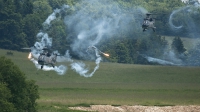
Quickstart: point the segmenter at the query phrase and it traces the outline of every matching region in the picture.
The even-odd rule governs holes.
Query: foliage
[[[99,47],[103,49],[102,50],[110,54],[112,58],[106,59],[112,62],[125,63],[145,64],[149,64],[145,58],[143,56],[144,54],[148,54],[150,56],[157,57],[155,56],[160,56],[169,48],[168,43],[165,39],[165,37],[155,35],[151,35],[151,37],[147,38],[145,37],[137,39],[129,38],[120,38],[118,41],[117,39],[113,40],[111,39],[105,41],[109,41],[113,42],[106,45],[103,42],[102,45],[104,45]]]
[[[37,23],[34,23],[32,20],[32,24],[27,24],[27,19],[28,19],[27,15],[32,14],[33,14],[33,5],[31,0],[24,0],[23,2],[15,0],[9,0],[3,1],[5,0],[0,0],[1,4],[0,11],[0,34],[1,32],[0,39],[1,39],[0,43],[0,47],[6,49],[20,50],[21,47],[24,47],[30,45],[29,43],[31,43],[34,34],[32,34],[32,30],[34,32],[39,29],[39,27],[38,25],[34,25],[37,27],[37,28],[33,30],[27,29],[25,28],[29,27],[33,26],[32,25],[37,24],[42,21],[34,21]],[[32,16],[33,17],[36,15]],[[30,31],[27,31],[28,30]]]
[[[30,80],[31,81],[27,80],[26,81],[25,74],[21,72],[19,68],[15,65],[14,64],[10,59],[6,59],[5,57],[0,57],[0,69],[1,67],[0,74],[0,89],[1,101],[0,99],[1,105],[1,110],[8,111],[18,111],[16,112],[28,111],[32,112],[36,111],[36,104],[35,100],[39,98],[38,91],[38,87],[39,86],[35,85],[35,82]]]
[[[27,16],[23,18],[23,25],[24,23],[23,30],[24,34],[28,36],[25,36],[25,40],[27,40],[26,42],[27,46],[31,46],[35,43],[36,39],[36,35],[40,29],[42,21],[42,20],[39,15],[40,14],[31,14],[27,15]]]
[[[180,37],[175,37],[173,40],[171,47],[176,53],[181,54],[185,52],[186,50],[184,47],[182,40],[181,41]]]
[[[198,43],[195,47],[194,49],[189,50],[189,54],[188,52],[189,55],[187,60],[187,64],[193,66],[199,66],[200,64],[200,54],[199,56],[200,52],[200,43]]]
[[[59,50],[63,55],[65,52],[65,51],[68,47],[67,48],[66,44],[68,40],[66,39],[67,35],[66,30],[65,32],[65,27],[64,22],[56,19],[55,21],[52,21],[52,25],[48,32],[49,36],[52,37],[53,45],[51,46],[54,46],[53,49],[59,49]]]
[[[63,20],[66,15],[71,15],[75,13],[74,11],[80,9],[83,3],[85,6],[83,12],[85,14],[93,14],[93,18],[105,17],[106,18],[112,18],[107,10],[113,8],[112,6],[105,6],[101,4],[97,4],[100,7],[88,6],[81,0],[25,0],[21,1],[11,0],[0,0],[0,48],[16,50],[22,50],[19,48],[26,47],[31,47],[37,39],[36,36],[39,30],[46,30],[42,28],[42,24],[48,16],[48,15],[52,13],[54,9],[59,8],[64,4],[72,6],[70,10],[62,14],[61,13],[61,17],[51,22],[52,26],[47,31],[49,35],[53,40],[53,45],[54,49],[58,49],[63,55],[67,49],[71,50],[70,47],[71,43],[74,41],[76,34],[72,29],[68,29]],[[124,30],[118,30],[118,34],[115,35],[114,40],[113,37],[104,40],[97,45],[99,49],[109,53],[112,57],[106,59],[105,61],[117,62],[122,63],[132,63],[149,64],[145,58],[140,54],[147,54],[153,57],[162,57],[163,52],[169,47],[164,37],[158,36],[159,35],[164,35],[177,34],[170,30],[168,22],[169,16],[173,10],[183,6],[184,4],[179,0],[175,0],[172,2],[168,0],[115,0],[113,1],[101,0],[107,4],[110,3],[119,7],[125,12],[132,12],[132,8],[143,8],[149,12],[156,13],[159,15],[154,15],[156,19],[156,34],[151,33],[145,34],[142,31],[140,26],[131,28],[124,28]],[[173,43],[173,49],[176,49],[178,54],[182,54],[185,50],[183,45],[178,46],[179,43]],[[196,15],[192,13],[187,14],[193,18],[195,22],[199,23],[198,19],[200,15]],[[175,23],[179,23],[183,16],[183,14],[174,18]],[[180,34],[185,35],[185,31],[190,29],[185,29],[177,33]],[[75,53],[70,51],[70,54],[75,58],[79,58]],[[131,20],[129,24],[135,26],[135,20]],[[90,28],[90,24],[84,24],[86,29]],[[100,12],[97,12],[96,8],[100,8]],[[118,8],[114,8],[117,12]],[[143,19],[142,15],[141,18],[136,19]],[[118,22],[122,24],[123,21]],[[199,10],[196,12],[199,13]],[[195,30],[198,32],[198,29]]]
[[[5,84],[1,82],[0,87],[0,98],[1,96],[0,103],[0,110],[4,112],[12,112],[10,111],[14,112],[17,110],[15,109],[13,104],[7,100],[10,98],[11,98],[11,94],[9,89],[7,88],[6,84]]]
[[[41,16],[39,17],[43,19],[43,20],[47,18],[50,13],[52,12],[52,8],[47,1],[48,0],[37,0],[33,2],[33,12],[35,13],[37,13]]]

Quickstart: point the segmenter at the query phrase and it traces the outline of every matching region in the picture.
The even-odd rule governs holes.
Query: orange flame
[[[31,59],[32,56],[31,51],[28,56],[28,59]]]
[[[105,56],[109,57],[109,54],[103,53]]]

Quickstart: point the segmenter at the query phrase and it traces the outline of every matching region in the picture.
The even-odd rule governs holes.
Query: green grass
[[[35,80],[39,87],[40,99],[37,100],[38,104],[38,110],[41,112],[58,111],[60,112],[65,111],[69,111],[68,106],[88,106],[91,104],[99,104],[122,105],[155,105],[159,106],[174,105],[200,105],[200,67],[188,67],[166,66],[160,66],[140,65],[128,64],[106,63],[100,63],[100,68],[96,72],[93,77],[87,78],[81,76],[70,69],[69,63],[61,63],[66,65],[68,69],[65,75],[57,75],[55,71],[46,72],[41,70],[37,70],[32,62],[27,59],[28,53],[14,52],[14,56],[7,56],[6,54],[7,50],[0,50],[0,56],[5,56],[10,59],[26,74],[27,78]],[[94,62],[84,62],[90,65],[91,70],[95,66]]]

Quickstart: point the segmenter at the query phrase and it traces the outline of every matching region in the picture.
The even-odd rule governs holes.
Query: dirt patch
[[[71,109],[75,110],[90,111],[107,112],[200,112],[200,106],[191,105],[189,106],[166,106],[162,107],[156,106],[138,106],[140,105],[132,106],[125,106],[127,105],[119,106],[103,105],[92,105],[89,107],[68,107]]]

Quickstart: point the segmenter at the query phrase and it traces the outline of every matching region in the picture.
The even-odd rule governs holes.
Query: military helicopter
[[[54,68],[56,62],[57,56],[61,56],[56,53],[50,53],[50,49],[47,47],[43,47],[45,48],[41,49],[42,51],[39,55],[37,59],[38,64],[42,65],[41,66],[41,69],[43,69],[44,65],[50,65]],[[35,48],[37,47],[31,47],[33,48],[21,48],[24,49],[32,49],[30,50],[34,49],[38,51],[40,51],[40,48],[39,50]],[[30,53],[31,55],[31,52]]]
[[[143,32],[147,30],[148,28],[152,28],[155,33],[155,31],[156,27],[154,26],[155,22],[155,18],[153,18],[149,17],[153,14],[150,13],[146,13],[146,19],[145,17],[142,25],[143,31]]]
[[[50,53],[48,48],[44,48],[41,50],[43,50],[42,54],[41,52],[38,58],[38,64],[42,65],[41,66],[41,70],[42,69],[44,65],[50,65],[54,68],[56,62],[57,56],[60,56],[56,53],[51,53],[53,54]]]

